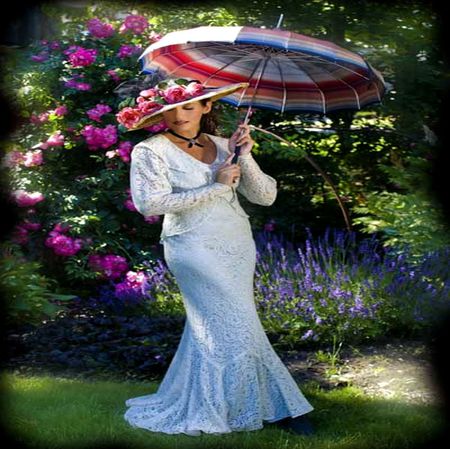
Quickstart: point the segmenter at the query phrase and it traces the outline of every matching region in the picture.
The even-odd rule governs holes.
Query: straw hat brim
[[[162,108],[151,114],[142,117],[133,127],[128,129],[127,131],[134,131],[160,122],[163,118],[162,112],[164,112],[183,105],[203,99],[210,98],[213,102],[236,91],[249,85],[248,81],[240,83],[233,84],[218,88],[209,88],[213,90],[202,95],[197,96],[184,101],[166,105]]]

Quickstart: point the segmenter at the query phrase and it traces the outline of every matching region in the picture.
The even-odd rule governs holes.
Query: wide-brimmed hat
[[[219,87],[206,87],[197,80],[185,78],[179,78],[175,79],[166,79],[161,81],[153,87],[140,91],[139,96],[135,100],[136,107],[128,106],[121,109],[116,115],[117,121],[125,127],[129,131],[133,131],[153,125],[163,120],[163,112],[167,111],[186,104],[204,99],[211,99],[211,101],[215,101],[240,89],[249,86],[248,82],[237,83]]]

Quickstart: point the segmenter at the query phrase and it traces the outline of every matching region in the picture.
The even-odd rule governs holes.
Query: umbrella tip
[[[285,14],[281,13],[279,18],[278,23],[276,27],[276,28],[280,28],[282,20],[283,20],[284,15]]]

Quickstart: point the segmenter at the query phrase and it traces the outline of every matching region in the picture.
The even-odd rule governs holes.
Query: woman
[[[141,92],[138,102],[145,114],[135,121],[130,129],[140,129],[164,119],[168,129],[137,144],[132,151],[130,173],[131,195],[137,210],[145,216],[165,214],[161,238],[166,262],[181,291],[187,318],[178,348],[156,393],[128,399],[125,418],[132,426],[170,434],[179,433],[198,436],[202,432],[215,434],[262,429],[263,421],[274,422],[297,433],[311,433],[311,426],[304,416],[313,409],[270,344],[259,319],[254,300],[253,286],[256,258],[256,249],[248,216],[239,203],[235,190],[254,203],[270,207],[277,195],[277,181],[262,171],[250,153],[254,143],[247,125],[240,125],[230,139],[204,132],[202,128],[215,100],[248,85],[244,83],[218,88],[206,88],[199,83],[178,79],[159,84],[156,88]],[[236,144],[242,146],[237,164],[231,163]]]

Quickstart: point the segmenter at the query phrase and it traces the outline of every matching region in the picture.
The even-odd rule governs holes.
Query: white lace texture
[[[274,202],[277,193],[276,180],[263,172],[251,154],[239,157],[238,162],[241,166],[241,176],[239,184],[232,187],[218,182],[214,182],[217,170],[229,154],[228,139],[208,134],[216,145],[217,157],[213,164],[205,164],[177,147],[166,138],[160,135],[153,136],[136,145],[131,154],[130,179],[131,196],[137,210],[144,216],[165,214],[160,242],[166,237],[186,232],[198,225],[213,213],[218,198],[229,202],[239,215],[249,217],[240,204],[236,194],[236,190],[242,194],[251,202],[262,205],[270,205]]]

